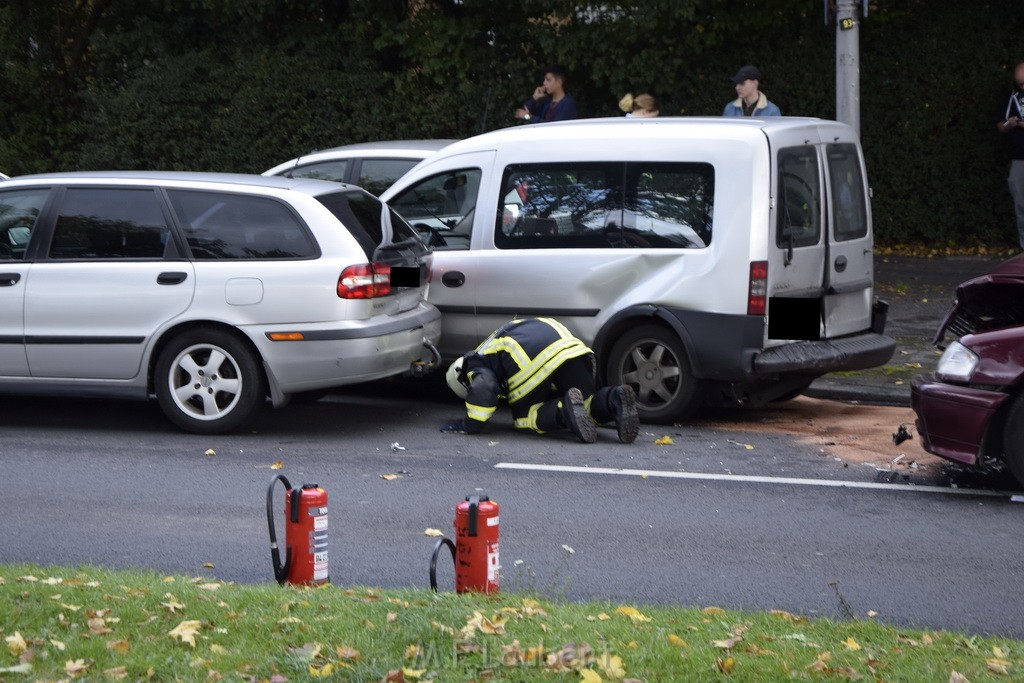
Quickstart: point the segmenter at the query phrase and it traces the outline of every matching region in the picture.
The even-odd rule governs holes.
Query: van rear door
[[[873,286],[873,240],[865,167],[859,146],[854,139],[840,139],[824,144],[828,245],[825,272],[823,310],[825,337],[833,338],[868,330],[872,324]]]

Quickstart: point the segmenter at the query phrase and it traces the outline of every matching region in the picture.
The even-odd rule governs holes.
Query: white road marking
[[[941,494],[1001,497],[1012,497],[1014,492],[915,485],[798,478],[687,472],[612,468],[501,462],[495,465],[495,469],[504,469],[585,474],[596,474],[641,477],[649,477],[715,481],[773,484],[896,491],[912,493],[937,493]]]

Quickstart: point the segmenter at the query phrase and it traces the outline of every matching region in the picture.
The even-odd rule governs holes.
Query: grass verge
[[[895,628],[868,619],[841,622],[806,618],[781,611],[763,612],[553,601],[513,594],[488,596],[328,586],[312,589],[265,585],[234,585],[211,580],[96,568],[48,568],[0,564],[0,638],[0,680],[262,681],[275,682],[320,679],[351,681],[561,681],[810,680],[947,681],[1018,680],[1024,670],[1024,641]]]

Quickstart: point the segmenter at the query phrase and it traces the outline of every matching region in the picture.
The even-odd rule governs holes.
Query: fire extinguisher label
[[[319,531],[328,529],[328,517],[325,513],[324,515],[315,517],[314,520],[314,530]]]
[[[314,554],[313,575],[313,580],[324,580],[329,578],[328,561],[328,553],[326,552]]]
[[[490,518],[489,517],[486,521],[486,525],[489,526],[498,526],[499,524],[499,519],[498,515]]]
[[[488,547],[487,562],[487,581],[496,585],[498,581],[500,565],[499,560],[499,547],[497,542]]]

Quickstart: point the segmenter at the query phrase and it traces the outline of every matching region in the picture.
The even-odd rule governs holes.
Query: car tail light
[[[764,315],[766,311],[768,264],[766,261],[756,261],[750,263],[749,276],[748,303],[747,315]]]
[[[337,293],[340,298],[347,299],[367,299],[386,296],[391,293],[390,273],[391,269],[390,265],[385,263],[367,263],[347,267],[342,272],[337,285]]]

